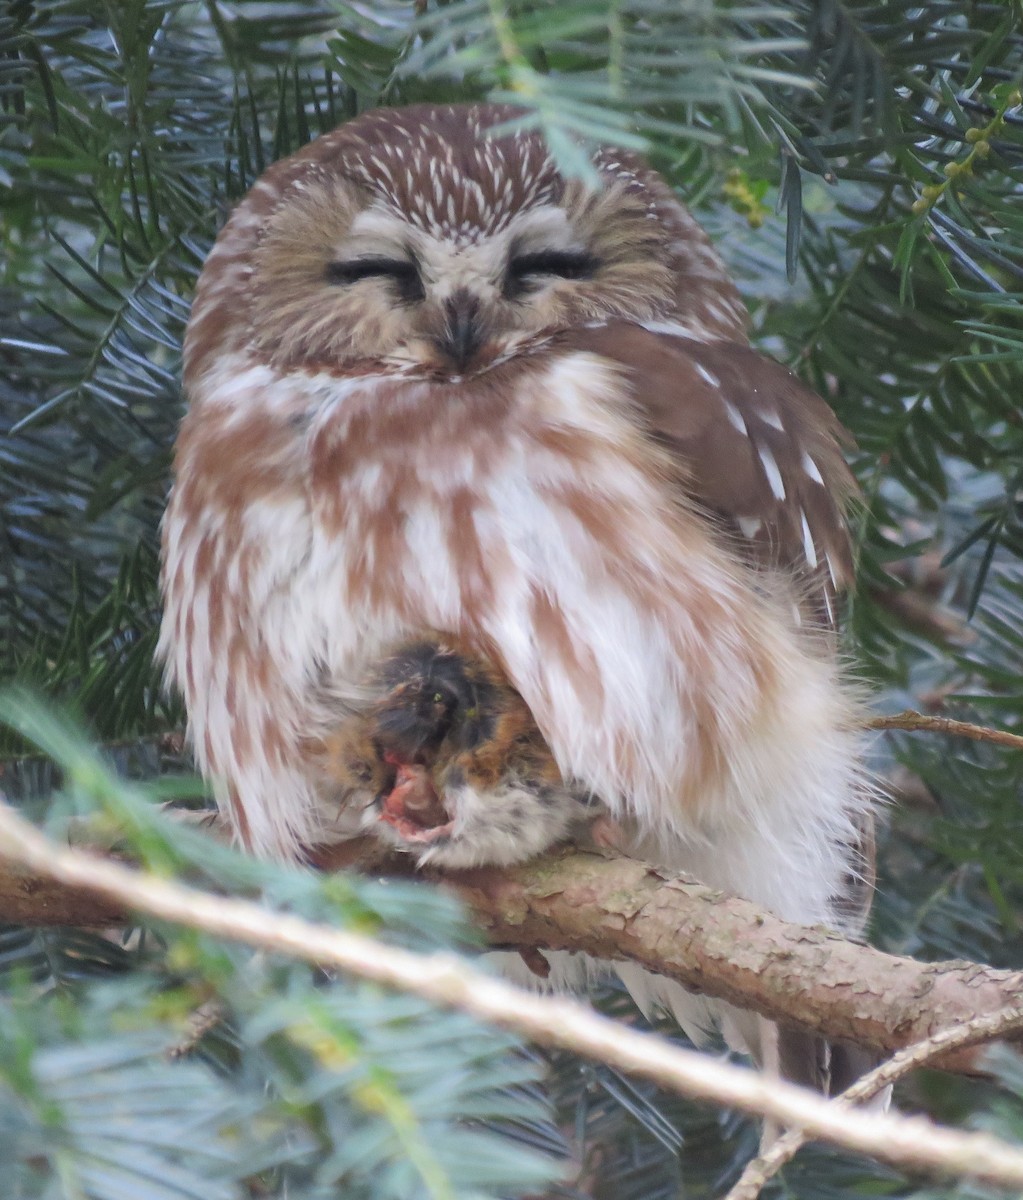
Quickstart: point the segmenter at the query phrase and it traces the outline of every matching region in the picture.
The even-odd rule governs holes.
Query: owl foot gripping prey
[[[538,131],[507,132],[516,110],[484,106],[422,106],[365,113],[270,168],[234,211],[204,265],[186,338],[184,379],[190,405],[175,449],[175,483],[164,525],[162,657],[186,701],[196,758],[242,842],[257,854],[299,858],[307,846],[360,831],[366,810],[338,811],[337,787],[310,746],[351,715],[339,703],[395,651],[440,631],[491,660],[530,713],[561,779],[600,799],[627,835],[629,853],[755,901],[786,919],[860,933],[870,895],[866,847],[874,799],[863,773],[859,705],[833,650],[836,603],[852,574],[844,507],[856,488],[840,451],[844,433],[824,401],[748,344],[745,309],[707,237],[665,183],[637,156],[610,147],[594,152],[592,180],[563,177]],[[382,828],[435,856],[473,842],[454,836],[473,811],[430,777],[443,813],[425,788],[427,762],[397,760]],[[543,813],[477,851],[504,863],[536,852],[549,836]],[[699,1024],[707,1004],[632,973],[633,990]],[[803,1076],[827,1083],[815,1046],[804,1044]],[[756,1050],[757,1028],[750,1017],[743,1037]],[[778,1054],[783,1070],[798,1075],[793,1055]]]
[[[323,741],[323,773],[345,810],[362,812],[364,829],[424,863],[451,868],[517,863],[568,837],[582,833],[591,821],[606,821],[582,789],[566,785],[524,702],[494,667],[439,641],[425,641],[405,647],[382,662],[373,672],[354,713]]]

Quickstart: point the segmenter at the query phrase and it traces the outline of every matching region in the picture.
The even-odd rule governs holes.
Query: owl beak
[[[462,372],[468,367],[483,345],[485,336],[485,324],[482,319],[480,302],[477,296],[464,288],[451,293],[444,306],[445,325],[441,335],[436,341],[439,350]]]

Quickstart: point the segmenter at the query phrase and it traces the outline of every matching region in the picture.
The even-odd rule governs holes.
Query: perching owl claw
[[[856,487],[841,454],[842,429],[826,404],[784,369],[750,348],[743,305],[708,239],[667,185],[636,155],[608,147],[593,154],[593,181],[562,176],[538,131],[507,132],[516,111],[496,106],[424,106],[367,112],[268,169],[228,220],[202,271],[184,348],[189,410],[181,429],[163,541],[165,614],[159,646],[171,680],[184,693],[196,757],[242,842],[258,854],[298,857],[305,846],[350,833],[362,815],[343,814],[311,748],[344,718],[336,703],[397,647],[440,632],[492,660],[531,715],[561,779],[600,799],[629,835],[630,852],[756,901],[785,918],[858,932],[865,916],[849,884],[875,799],[863,771],[858,697],[843,677],[830,635],[852,563],[844,510]]]

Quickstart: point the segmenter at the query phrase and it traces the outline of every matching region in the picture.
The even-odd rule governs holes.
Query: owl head
[[[475,374],[563,330],[614,319],[674,326],[697,337],[744,341],[745,311],[705,235],[660,178],[635,156],[614,149],[597,152],[589,180],[561,175],[538,131],[510,131],[518,110],[501,106],[421,106],[367,112],[271,168],[234,212],[210,258],[197,295],[196,314],[215,307],[221,316],[193,322],[186,345],[186,380],[210,354],[247,347],[272,368],[348,372],[361,361],[382,369],[452,378]]]

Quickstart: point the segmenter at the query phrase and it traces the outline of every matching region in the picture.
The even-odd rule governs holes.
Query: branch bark
[[[923,963],[856,944],[823,929],[788,924],[748,902],[638,862],[576,852],[549,857],[511,870],[467,872],[448,877],[495,944],[583,951],[604,959],[627,959],[699,991],[839,1040],[852,1040],[890,1053],[925,1039],[946,1028],[1017,1004],[1023,989],[1023,974],[963,961]],[[980,1049],[966,1048],[940,1057],[939,1066],[962,1072],[977,1072]]]
[[[849,942],[822,929],[790,925],[744,901],[633,860],[565,850],[518,867],[422,876],[456,890],[492,943],[535,954],[537,949],[581,951],[606,960],[629,960],[699,991],[838,1039],[857,1041],[891,1053],[944,1029],[1017,1003],[1023,988],[1023,974],[966,962],[920,963]],[[124,909],[68,882],[26,873],[0,862],[0,912],[3,920],[21,924],[118,925],[128,919]],[[408,859],[384,858],[375,844],[352,842],[320,851],[316,864],[327,870],[347,866],[373,874],[414,875]],[[940,1066],[962,1072],[977,1071],[978,1050],[961,1049],[940,1058]]]

